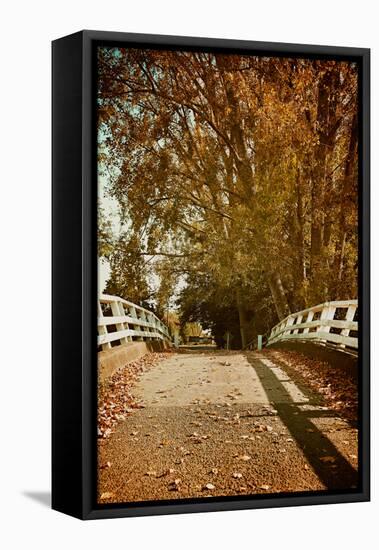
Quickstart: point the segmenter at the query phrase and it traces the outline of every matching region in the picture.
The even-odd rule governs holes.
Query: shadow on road
[[[278,412],[279,416],[290,432],[295,441],[302,450],[306,458],[324,485],[331,490],[356,488],[358,483],[358,473],[344,457],[330,440],[310,421],[310,417],[325,416],[330,416],[329,412],[304,411],[292,399],[289,393],[270,368],[257,359],[246,354],[247,359],[254,368],[266,393],[269,400]]]

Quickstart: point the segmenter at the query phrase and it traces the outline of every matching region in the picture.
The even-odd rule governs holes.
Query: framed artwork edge
[[[363,48],[272,43],[235,40],[152,35],[84,30],[52,42],[52,305],[52,508],[81,519],[88,519],[231,510],[369,501],[370,497],[370,131],[370,50]],[[361,432],[359,453],[362,469],[361,490],[322,494],[318,493],[239,497],[209,498],[200,500],[164,501],[109,505],[96,505],[96,342],[96,271],[96,156],[93,137],[96,130],[96,116],[93,98],[94,74],[94,48],[97,43],[113,43],[158,47],[199,48],[240,52],[255,52],[271,54],[357,58],[361,73],[360,175],[361,179],[360,217],[361,221],[359,277],[361,318],[359,326],[360,350],[360,408]]]

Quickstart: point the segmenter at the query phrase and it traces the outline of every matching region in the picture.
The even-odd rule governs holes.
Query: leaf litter
[[[99,387],[98,400],[98,420],[97,433],[99,439],[105,439],[109,438],[118,422],[123,420],[136,409],[144,408],[144,404],[133,396],[132,389],[142,374],[155,366],[163,359],[170,355],[169,351],[160,353],[149,353],[135,361],[130,362],[116,371],[108,381]],[[130,435],[135,436],[139,433],[135,431]]]

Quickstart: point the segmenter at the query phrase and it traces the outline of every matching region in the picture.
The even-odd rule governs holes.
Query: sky
[[[120,230],[120,225],[118,213],[118,205],[116,200],[109,196],[110,195],[106,192],[107,184],[107,178],[102,175],[98,175],[98,202],[100,207],[102,207],[106,218],[110,220],[112,224],[114,234],[117,235]],[[109,261],[103,258],[98,260],[98,290],[99,294],[104,292],[105,285],[110,273]]]
[[[103,210],[106,219],[111,220],[113,235],[117,238],[121,231],[121,224],[120,217],[118,213],[119,208],[117,200],[109,196],[107,191],[108,181],[106,175],[98,175],[98,201],[99,205]],[[98,258],[98,293],[100,294],[104,293],[105,286],[110,274],[110,265],[108,260],[104,258]],[[172,296],[170,307],[175,309],[175,305],[174,305],[179,293],[186,285],[184,278],[182,276],[178,282],[174,296]],[[154,273],[148,282],[153,289],[159,285],[159,279]]]

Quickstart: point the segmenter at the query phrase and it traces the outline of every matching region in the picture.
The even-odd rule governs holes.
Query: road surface
[[[258,352],[236,353],[197,351],[173,354],[143,375],[132,391],[146,407],[135,411],[116,427],[116,432],[99,447],[99,463],[102,467],[99,471],[98,494],[100,502],[129,502],[133,501],[313,491],[321,491],[355,487],[357,483],[357,431],[333,412],[320,404],[320,397],[290,379],[280,358],[280,353]]]

